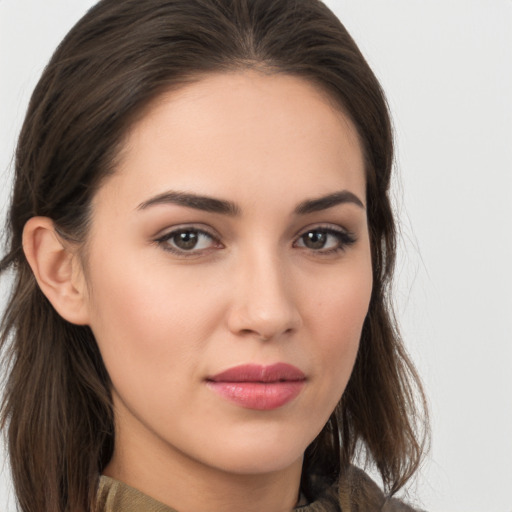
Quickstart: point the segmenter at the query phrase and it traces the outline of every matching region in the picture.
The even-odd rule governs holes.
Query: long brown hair
[[[402,345],[390,307],[389,292],[395,257],[395,225],[388,194],[393,157],[393,138],[387,106],[381,87],[346,29],[323,3],[313,0],[101,0],[76,25],[58,47],[33,93],[16,151],[14,191],[7,224],[8,246],[0,265],[0,272],[14,271],[14,284],[2,324],[1,342],[8,371],[1,411],[1,424],[8,429],[8,445],[16,494],[22,512],[91,511],[100,473],[112,455],[115,439],[109,378],[90,328],[68,323],[59,316],[38,287],[22,250],[22,230],[32,216],[50,216],[59,231],[79,243],[86,240],[91,199],[106,175],[115,171],[115,158],[129,128],[158,94],[208,73],[255,67],[269,73],[285,73],[305,78],[327,91],[356,125],[366,159],[368,217],[373,265],[373,290],[356,363],[343,398],[322,432],[305,453],[304,486],[309,474],[320,473],[335,478],[357,457],[375,464],[389,493],[397,492],[418,468],[425,443],[420,431],[426,417],[424,396],[416,373]]]

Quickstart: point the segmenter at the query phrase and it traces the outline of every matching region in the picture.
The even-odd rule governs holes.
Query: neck
[[[179,512],[195,512],[199,510],[207,512],[262,512],[291,512],[296,505],[298,500],[302,465],[302,457],[286,468],[270,472],[235,473],[221,470],[193,459],[178,451],[172,449],[167,445],[148,450],[148,445],[131,437],[130,443],[123,442],[116,433],[116,447],[112,460],[104,470],[104,474],[121,481]]]

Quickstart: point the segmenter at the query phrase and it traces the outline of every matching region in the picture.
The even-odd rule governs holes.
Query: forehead
[[[222,197],[230,193],[254,202],[263,182],[267,184],[265,196],[279,198],[285,189],[292,195],[312,196],[330,193],[333,189],[348,188],[364,197],[365,182],[363,157],[357,132],[350,120],[324,91],[304,79],[283,74],[264,74],[253,70],[209,75],[179,89],[160,95],[128,132],[114,175],[110,179],[118,191],[126,194],[125,200],[133,205],[143,196],[151,196],[170,189],[200,193]]]

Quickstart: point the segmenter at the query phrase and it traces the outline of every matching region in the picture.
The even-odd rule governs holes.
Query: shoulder
[[[343,512],[420,512],[399,500],[385,495],[377,484],[362,470],[351,465],[343,474],[340,479],[338,491],[340,507]]]

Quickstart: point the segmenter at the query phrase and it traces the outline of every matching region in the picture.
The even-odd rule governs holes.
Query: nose
[[[298,330],[302,322],[294,291],[297,283],[294,283],[291,273],[282,260],[266,251],[259,251],[258,255],[254,253],[238,264],[233,276],[232,300],[227,319],[229,330],[239,336],[252,336],[262,340],[277,339],[284,335],[288,335]]]

